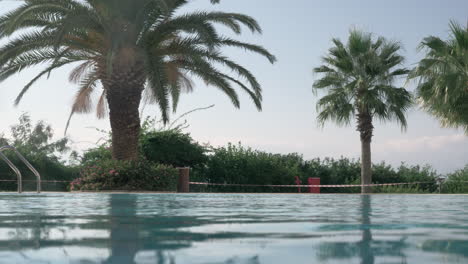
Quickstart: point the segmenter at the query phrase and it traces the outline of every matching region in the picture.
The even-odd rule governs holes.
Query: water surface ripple
[[[365,264],[382,263],[468,263],[468,196],[458,195],[375,195],[368,196],[352,195],[234,194],[23,194],[0,194],[0,263],[54,263],[91,264],[95,263],[208,264],[361,263]]]

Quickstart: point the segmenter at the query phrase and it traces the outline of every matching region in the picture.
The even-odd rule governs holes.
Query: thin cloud
[[[377,148],[382,151],[414,152],[427,151],[425,150],[435,151],[439,150],[444,149],[451,145],[468,144],[468,137],[463,134],[453,134],[455,135],[433,136],[426,136],[407,139],[398,139],[388,140],[381,144],[377,145]]]

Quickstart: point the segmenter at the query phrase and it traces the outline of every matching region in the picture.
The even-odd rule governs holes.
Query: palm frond
[[[314,72],[322,76],[313,83],[314,90],[326,90],[327,94],[318,101],[317,106],[319,123],[323,125],[324,121],[331,120],[341,125],[348,125],[353,117],[359,113],[370,115],[370,121],[374,117],[383,121],[396,120],[404,129],[407,125],[405,114],[413,102],[410,93],[405,89],[393,86],[396,77],[407,75],[409,71],[404,68],[394,68],[402,63],[404,59],[398,52],[402,47],[398,42],[391,42],[382,37],[376,39],[369,33],[352,30],[346,44],[337,39],[332,40],[334,46],[330,48],[328,54],[322,58],[324,64],[314,69]]]
[[[29,89],[38,79],[67,64],[78,63],[70,73],[69,80],[79,85],[79,92],[75,97],[67,127],[74,114],[90,112],[94,107],[92,97],[100,81],[104,89],[96,103],[97,117],[102,118],[106,112],[107,97],[112,89],[122,83],[141,91],[145,90],[151,103],[155,103],[159,106],[164,122],[168,122],[170,109],[175,111],[182,94],[193,90],[194,86],[189,76],[198,77],[225,93],[236,107],[240,106],[236,89],[245,91],[252,99],[256,107],[261,111],[262,89],[260,83],[251,71],[222,53],[223,48],[239,48],[267,58],[273,64],[277,58],[262,46],[243,42],[221,35],[218,26],[225,26],[235,34],[240,34],[244,28],[254,33],[263,33],[259,23],[252,17],[240,13],[198,11],[185,13],[180,12],[181,8],[187,4],[189,0],[121,0],[117,6],[114,0],[25,0],[23,4],[14,10],[0,17],[0,40],[6,42],[0,46],[0,82],[28,68],[44,64],[47,67],[24,87],[17,99],[17,104]],[[220,0],[210,0],[215,5]]]
[[[416,68],[409,75],[410,80],[414,79],[418,81],[418,85],[416,91],[417,98],[423,108],[440,120],[443,125],[463,128],[468,134],[468,107],[466,101],[468,94],[468,28],[464,28],[452,20],[450,24],[451,35],[449,39],[445,41],[435,36],[431,36],[424,39],[420,44],[419,49],[425,51],[425,58],[421,60]]]

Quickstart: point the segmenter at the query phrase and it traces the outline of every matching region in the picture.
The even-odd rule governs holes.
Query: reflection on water
[[[212,195],[87,194],[75,195],[42,194],[38,195],[0,195],[0,263],[103,263],[212,264],[329,263],[468,263],[468,198],[464,196],[433,196],[387,195],[368,196],[352,195]]]
[[[370,225],[371,225],[370,219],[371,209],[371,197],[367,195],[362,196],[361,208],[362,216],[361,224],[362,224],[361,228],[362,232],[362,239],[359,243],[361,263],[365,263],[374,264],[374,253],[371,247],[372,237]]]
[[[135,263],[134,259],[140,247],[139,242],[139,225],[133,226],[134,221],[133,220],[136,216],[136,212],[137,208],[136,203],[137,196],[119,196],[115,195],[110,198],[110,212],[109,221],[110,236],[109,240],[110,254],[109,258],[102,263],[126,263],[131,264]]]
[[[361,198],[361,203],[360,208],[361,216],[359,229],[361,233],[361,239],[357,241],[347,242],[326,242],[320,244],[319,257],[322,260],[345,259],[359,258],[359,263],[366,264],[374,264],[376,257],[392,257],[398,261],[394,263],[406,263],[406,257],[403,250],[410,245],[405,243],[405,235],[395,241],[373,240],[372,233],[372,226],[371,222],[372,208],[371,202],[372,196],[364,195]]]

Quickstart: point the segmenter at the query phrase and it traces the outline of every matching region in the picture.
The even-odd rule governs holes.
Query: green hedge
[[[69,152],[69,140],[64,138],[54,141],[54,135],[52,127],[43,121],[33,123],[28,114],[24,114],[19,117],[18,124],[13,125],[10,129],[11,138],[7,138],[0,134],[0,146],[7,145],[13,146],[40,172],[43,181],[70,181],[78,176],[78,168],[66,165],[62,158],[65,154]],[[5,155],[16,165],[23,175],[23,191],[36,191],[36,182],[29,182],[37,180],[30,170],[11,150],[5,150]],[[16,182],[0,182],[0,191],[17,191],[17,177],[4,161],[0,161],[0,179],[5,180],[12,180]],[[43,190],[50,191],[65,191],[69,183],[55,183],[43,182]]]
[[[445,182],[442,187],[442,192],[445,193],[468,193],[468,165],[463,169],[459,170],[453,173],[447,175],[447,178]]]
[[[46,156],[34,155],[25,155],[25,157],[38,171],[41,175],[42,180],[47,182],[42,182],[43,190],[48,191],[67,191],[68,183],[70,182],[79,175],[79,169],[72,166],[67,166],[62,163],[50,158]],[[12,153],[10,152],[5,152],[6,156],[15,164],[21,172],[23,177],[23,191],[36,191],[36,183],[31,181],[35,181],[36,177],[23,162]],[[14,182],[0,182],[0,191],[17,191],[17,176],[5,162],[0,161],[0,179],[5,180],[14,180]],[[46,181],[55,181],[53,180],[62,181],[66,182],[52,183]]]
[[[178,172],[174,167],[194,166],[204,163],[207,159],[205,153],[205,148],[193,141],[189,135],[183,133],[179,130],[151,131],[144,130],[140,139],[140,161],[136,162],[127,162],[113,161],[109,142],[95,148],[90,149],[83,154],[81,160],[81,177],[75,180],[71,185],[71,189],[76,190],[120,190],[143,191],[175,191]]]
[[[283,184],[294,184],[294,177],[300,175],[300,165],[301,157],[293,154],[289,155],[284,155],[274,154],[253,150],[250,148],[246,148],[240,145],[233,145],[231,144],[226,147],[217,148],[213,150],[213,154],[209,158],[205,165],[201,167],[197,167],[192,170],[192,179],[198,181],[217,183],[242,184],[259,184],[263,185],[268,184],[274,185]],[[239,192],[275,192],[294,191],[289,189],[275,189],[267,187],[210,187],[206,188],[193,186],[195,187],[191,189],[202,191]]]
[[[309,177],[316,178],[321,178],[321,185],[330,185],[353,184],[360,184],[360,165],[357,161],[345,158],[338,159],[326,158],[324,159],[315,159],[308,161],[304,161],[301,167],[301,179],[303,184],[307,184],[307,180]],[[322,188],[320,192],[327,193],[356,193],[360,192],[360,188]]]
[[[102,145],[84,152],[78,166],[67,166],[60,158],[68,149],[68,142],[66,138],[53,142],[52,128],[41,121],[34,125],[28,115],[21,115],[18,125],[12,127],[12,138],[5,138],[0,134],[0,144],[10,144],[18,148],[46,180],[75,181],[72,185],[75,190],[129,190],[172,191],[176,189],[177,172],[173,167],[189,166],[193,168],[191,177],[192,181],[218,183],[265,185],[294,185],[296,176],[301,179],[302,184],[307,184],[308,177],[319,177],[323,185],[360,184],[360,161],[345,158],[304,160],[302,156],[297,154],[274,154],[245,147],[240,144],[217,148],[212,148],[208,155],[206,147],[199,144],[179,129],[161,130],[152,129],[147,120],[143,127],[140,143],[141,160],[137,162],[120,162],[111,160],[110,141]],[[384,163],[373,165],[373,183],[428,182],[420,185],[389,187],[376,187],[373,191],[384,193],[430,193],[439,192],[435,179],[440,176],[430,167],[410,166],[403,164],[396,169]],[[442,187],[443,193],[468,193],[468,167],[450,174]],[[297,192],[297,188],[243,187],[226,187],[220,186],[210,187],[192,186],[192,191],[223,192]],[[34,176],[13,153],[7,152],[8,157],[16,164],[23,173],[25,180],[35,180]],[[16,180],[16,176],[4,162],[0,162],[0,179]],[[70,185],[66,183],[44,183],[43,189],[49,191],[64,191]],[[359,193],[361,188],[321,188],[323,193],[350,192]],[[18,188],[16,182],[0,182],[0,191],[14,191]],[[24,182],[24,191],[35,191],[36,182]]]
[[[215,183],[273,185],[295,185],[295,175],[301,179],[302,184],[306,184],[309,177],[319,177],[323,185],[360,184],[360,161],[345,158],[337,159],[316,159],[305,161],[302,156],[295,154],[284,155],[267,153],[238,145],[231,144],[226,147],[215,148],[204,166],[194,168],[192,174],[192,180]],[[374,187],[375,192],[426,193],[431,193],[437,191],[437,173],[429,167],[409,166],[403,164],[396,169],[384,163],[373,164],[373,183],[421,182],[429,183],[407,186],[391,187]],[[298,192],[297,188],[244,187],[210,186],[212,187],[193,186],[192,190],[196,191],[219,192]],[[360,193],[360,188],[321,188],[322,193]],[[301,190],[306,193],[306,187]]]
[[[165,131],[156,131],[144,133],[141,139],[141,149],[145,158],[155,163],[171,165],[175,167],[194,167],[203,164],[208,160],[205,154],[206,149],[194,141],[189,134],[185,134],[178,130],[169,130]]]
[[[172,167],[164,165],[158,165],[143,159],[139,161],[126,161],[104,160],[95,163],[94,165],[86,167],[81,171],[81,177],[72,182],[70,186],[70,190],[75,191],[124,190],[133,191],[176,191],[178,171]]]

